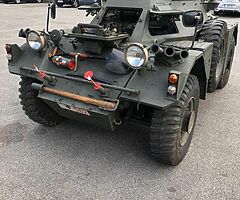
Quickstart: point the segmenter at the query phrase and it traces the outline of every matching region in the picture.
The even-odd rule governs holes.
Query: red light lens
[[[12,48],[10,44],[6,44],[5,47],[7,54],[11,54],[12,50]]]
[[[75,61],[71,60],[69,63],[69,68],[70,70],[74,70],[75,68]]]

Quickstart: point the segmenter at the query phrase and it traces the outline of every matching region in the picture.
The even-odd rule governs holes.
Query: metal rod
[[[116,90],[120,91],[127,92],[139,95],[140,94],[140,90],[136,90],[128,88],[121,87],[113,85],[112,85],[101,83],[101,85],[105,88]],[[92,84],[88,81],[83,79],[70,77],[50,72],[42,71],[43,72],[49,75],[65,79],[69,80],[76,81],[88,84]],[[29,71],[37,73],[38,72],[34,69],[29,68],[25,67],[21,67],[20,69]]]
[[[50,4],[48,4],[47,18],[46,31],[49,32],[49,24],[50,10]]]
[[[66,92],[61,90],[58,90],[43,86],[39,84],[34,83],[33,85],[32,83],[32,88],[35,89],[39,90],[39,88],[41,92],[44,92],[52,94],[63,97],[78,101],[88,104],[94,105],[105,109],[113,109],[115,108],[117,104],[116,103],[102,100],[99,100],[83,96],[78,95],[73,93]]]

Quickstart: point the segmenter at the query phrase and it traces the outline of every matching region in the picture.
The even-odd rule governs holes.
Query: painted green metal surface
[[[211,63],[212,49],[212,43],[208,43],[201,41],[196,41],[190,49],[194,35],[195,27],[187,27],[183,25],[182,14],[187,11],[196,10],[201,11],[203,18],[203,24],[208,18],[205,6],[199,1],[139,0],[108,0],[97,14],[90,25],[102,25],[102,21],[105,14],[109,9],[124,10],[133,10],[137,9],[141,13],[129,37],[125,35],[113,36],[106,37],[92,34],[65,32],[60,42],[60,47],[66,51],[78,53],[88,51],[93,55],[102,56],[106,58],[102,60],[92,58],[88,58],[83,61],[79,61],[76,72],[56,66],[49,58],[49,54],[52,53],[56,45],[48,38],[49,42],[43,50],[39,52],[34,51],[26,44],[20,47],[16,46],[12,46],[13,50],[13,60],[9,62],[9,69],[10,73],[31,77],[42,81],[44,85],[58,90],[62,90],[100,100],[104,98],[98,91],[94,90],[93,85],[68,79],[63,77],[72,77],[82,79],[85,72],[90,70],[94,72],[97,82],[131,90],[139,91],[139,95],[128,92],[114,89],[109,89],[108,98],[113,99],[118,99],[122,102],[132,102],[141,105],[145,105],[152,108],[164,109],[179,99],[188,77],[196,62],[202,60],[202,69],[205,75],[205,82],[201,84],[207,87]],[[188,50],[189,56],[172,64],[157,63],[150,58],[145,68],[141,70],[129,70],[125,74],[115,73],[105,67],[109,64],[109,56],[113,50],[117,50],[119,55],[123,54],[125,47],[129,44],[134,42],[141,43],[147,48],[150,53],[150,57],[154,57],[149,48],[154,44]],[[77,118],[84,121],[102,124],[108,124],[107,127],[113,127],[112,122],[118,114],[118,110],[114,111],[103,111],[95,106],[91,106],[87,104],[45,93],[39,93],[39,97],[45,101],[55,110],[63,116],[76,119]],[[176,27],[176,32],[168,34],[151,35],[149,30],[151,13],[160,16],[173,16]],[[176,96],[172,96],[167,95],[168,77],[171,70],[179,75],[179,82]],[[59,75],[55,77],[56,83],[52,85],[39,77],[38,73],[28,69],[32,69],[35,64],[40,70]],[[82,108],[89,111],[94,118],[91,119],[87,116],[64,109],[59,105],[61,104]],[[226,45],[226,50],[225,55],[227,53],[230,39],[236,35],[237,25],[228,25],[228,33],[225,39]],[[126,64],[119,60],[119,66],[124,67]],[[201,26],[197,26],[197,31],[201,30]],[[202,96],[204,97],[206,92],[204,90]],[[78,42],[74,43],[77,38]]]

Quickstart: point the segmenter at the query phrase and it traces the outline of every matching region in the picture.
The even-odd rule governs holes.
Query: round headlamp
[[[46,40],[44,36],[45,35],[40,35],[42,34],[35,31],[29,31],[27,35],[27,42],[30,47],[34,50],[39,51],[43,49],[44,48],[46,44]]]
[[[126,47],[125,52],[125,59],[127,64],[133,69],[140,69],[147,64],[149,56],[148,51],[142,44],[137,43],[133,43]]]

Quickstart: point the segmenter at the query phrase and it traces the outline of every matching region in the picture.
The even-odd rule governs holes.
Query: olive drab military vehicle
[[[214,19],[207,12],[212,4],[195,0],[190,1],[172,0],[109,0],[100,8],[87,10],[96,15],[90,24],[78,23],[70,31],[53,29],[49,28],[50,15],[54,20],[56,13],[56,8],[54,4],[48,6],[47,26],[41,32],[29,28],[20,30],[19,37],[25,38],[26,42],[20,46],[16,44],[6,44],[9,72],[21,76],[20,87],[20,98],[23,109],[28,117],[34,121],[47,126],[54,126],[60,123],[66,118],[72,119],[113,130],[127,120],[133,119],[138,123],[144,123],[150,126],[150,145],[152,157],[166,164],[175,165],[179,164],[185,156],[189,148],[193,134],[198,111],[199,99],[205,99],[207,92],[213,92],[217,89],[222,88],[227,84],[231,70],[238,29],[237,24],[229,24],[222,20]]]

